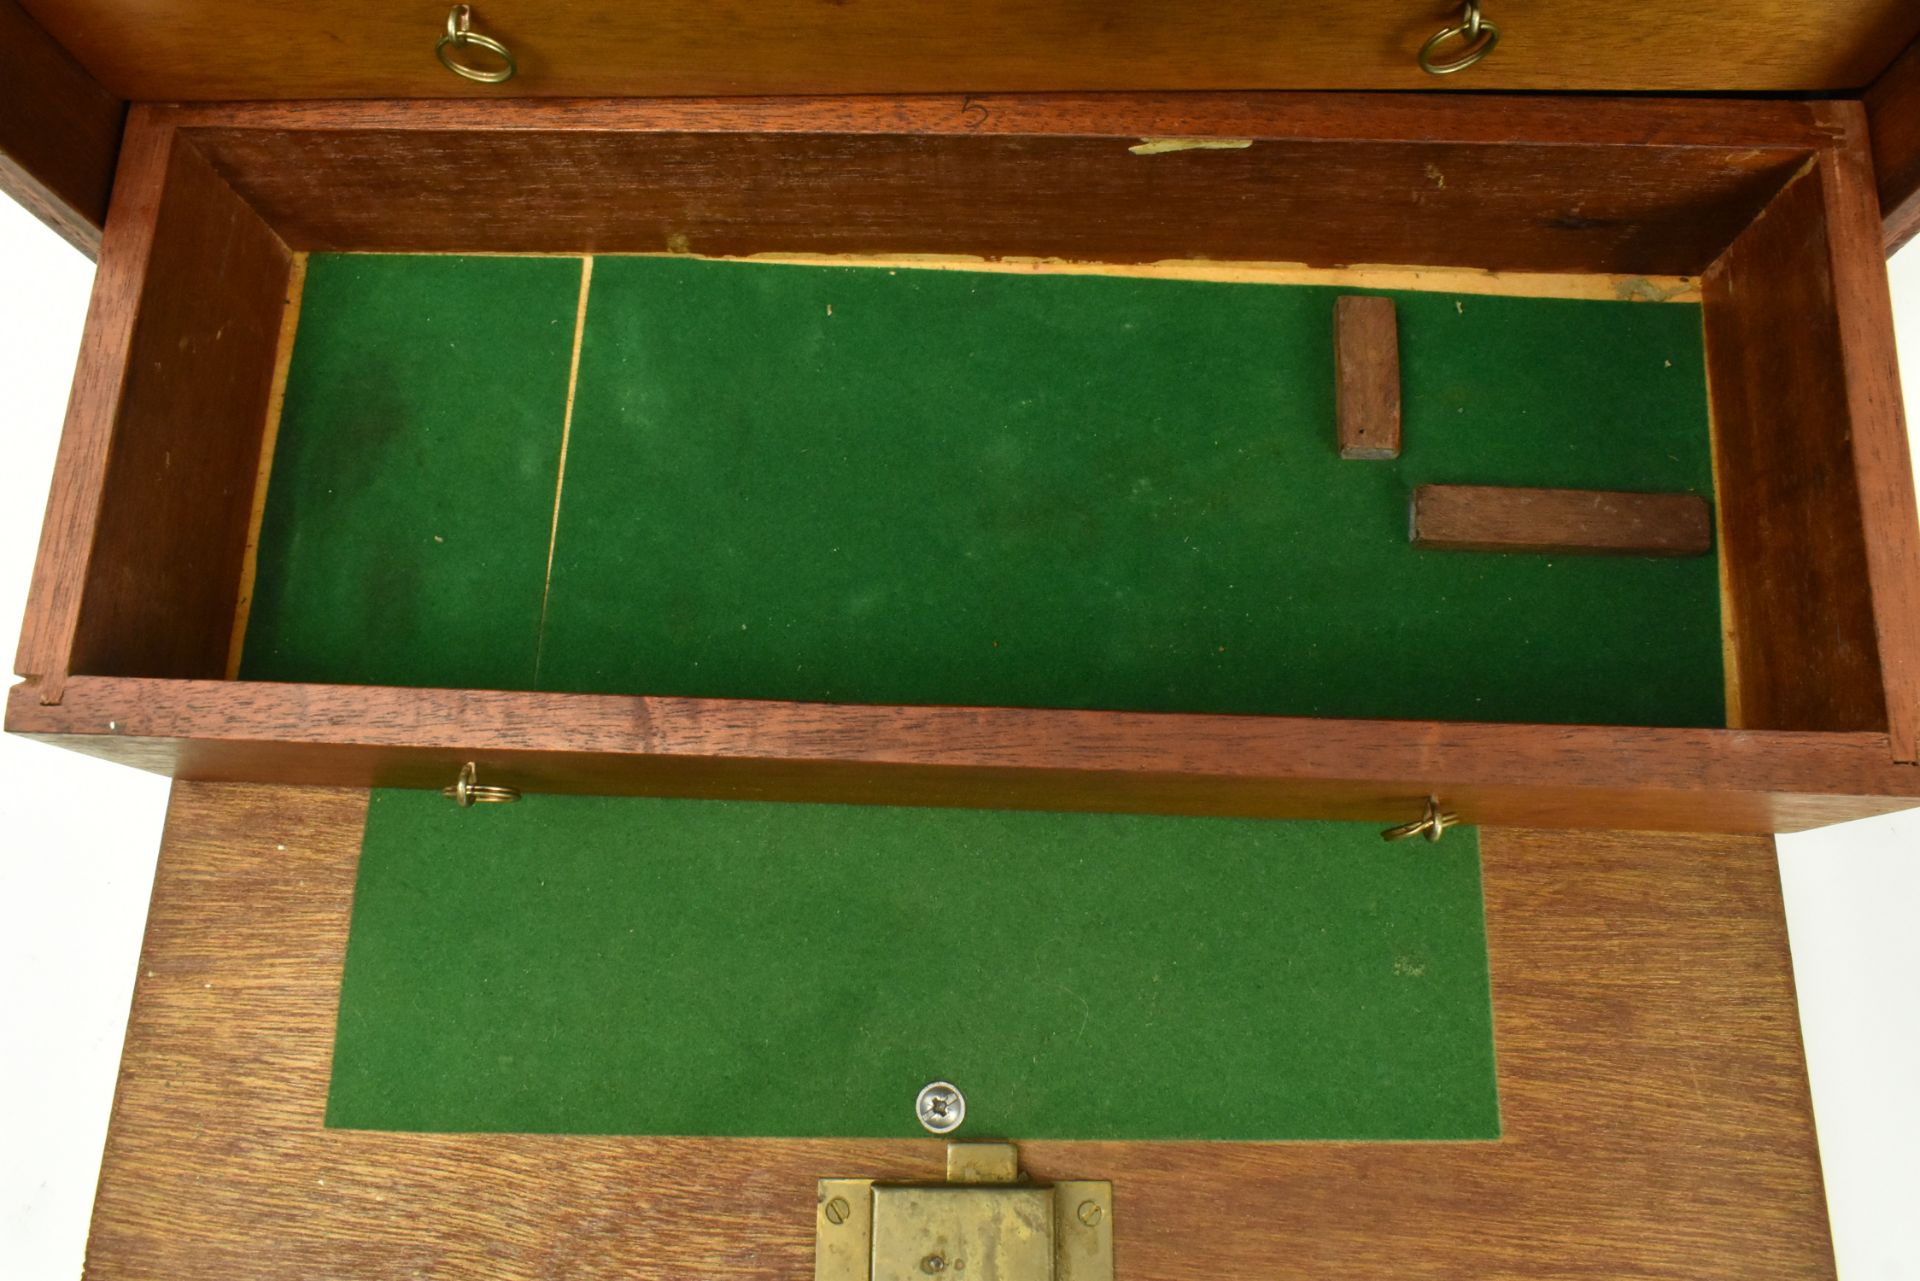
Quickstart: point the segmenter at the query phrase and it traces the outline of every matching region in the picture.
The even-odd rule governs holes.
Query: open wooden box
[[[1861,109],[1856,103],[1132,94],[1049,97],[238,105],[133,109],[16,668],[6,728],[189,779],[440,787],[475,760],[485,781],[543,790],[1408,820],[1434,795],[1469,822],[1571,827],[1783,831],[1920,804],[1920,536],[1900,405],[1879,219]],[[293,254],[309,250],[644,253],[673,249],[703,254],[957,254],[1128,263],[1183,259],[1703,277],[1732,726],[1711,730],[810,703],[232,682],[225,679]],[[1143,138],[1249,139],[1251,146],[1139,157],[1127,149]]]

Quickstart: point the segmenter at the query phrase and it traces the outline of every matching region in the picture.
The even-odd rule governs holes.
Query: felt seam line
[[[537,688],[544,649],[544,635],[562,501],[570,437],[594,259],[592,255],[582,257],[581,281],[571,354],[548,548],[534,668],[534,683]]]
[[[308,257],[306,252],[295,252],[290,263],[285,302],[256,477],[254,493],[228,651],[226,677],[230,682],[239,678],[258,569],[258,557],[273,464],[286,397],[287,384],[302,305]]]

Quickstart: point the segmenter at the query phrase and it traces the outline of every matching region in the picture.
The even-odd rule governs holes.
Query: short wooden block
[[[1411,541],[1416,547],[1457,550],[1692,557],[1710,552],[1714,543],[1710,504],[1695,495],[1564,489],[1445,485],[1417,486],[1411,503]]]
[[[1335,335],[1339,451],[1343,459],[1396,459],[1401,448],[1401,411],[1396,306],[1392,299],[1373,296],[1342,296],[1335,303]]]

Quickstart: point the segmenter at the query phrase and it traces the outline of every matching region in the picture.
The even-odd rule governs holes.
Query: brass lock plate
[[[815,1281],[1100,1281],[1112,1281],[1112,1186],[1106,1182],[1076,1181],[1043,1186],[1018,1181],[1017,1155],[1011,1144],[955,1144],[948,1148],[948,1183],[925,1185],[884,1183],[861,1179],[824,1179],[818,1185]]]

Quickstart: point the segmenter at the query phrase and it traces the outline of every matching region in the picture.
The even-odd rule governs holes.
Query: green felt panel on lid
[[[931,1079],[952,1079],[968,1096],[967,1136],[1100,1139],[1489,1139],[1500,1133],[1476,832],[1457,828],[1440,843],[1384,843],[1371,825],[786,804],[533,796],[514,806],[460,810],[432,793],[378,791],[372,797],[345,966],[327,1121],[331,1126],[415,1130],[767,1136],[914,1136],[914,1094]]]

